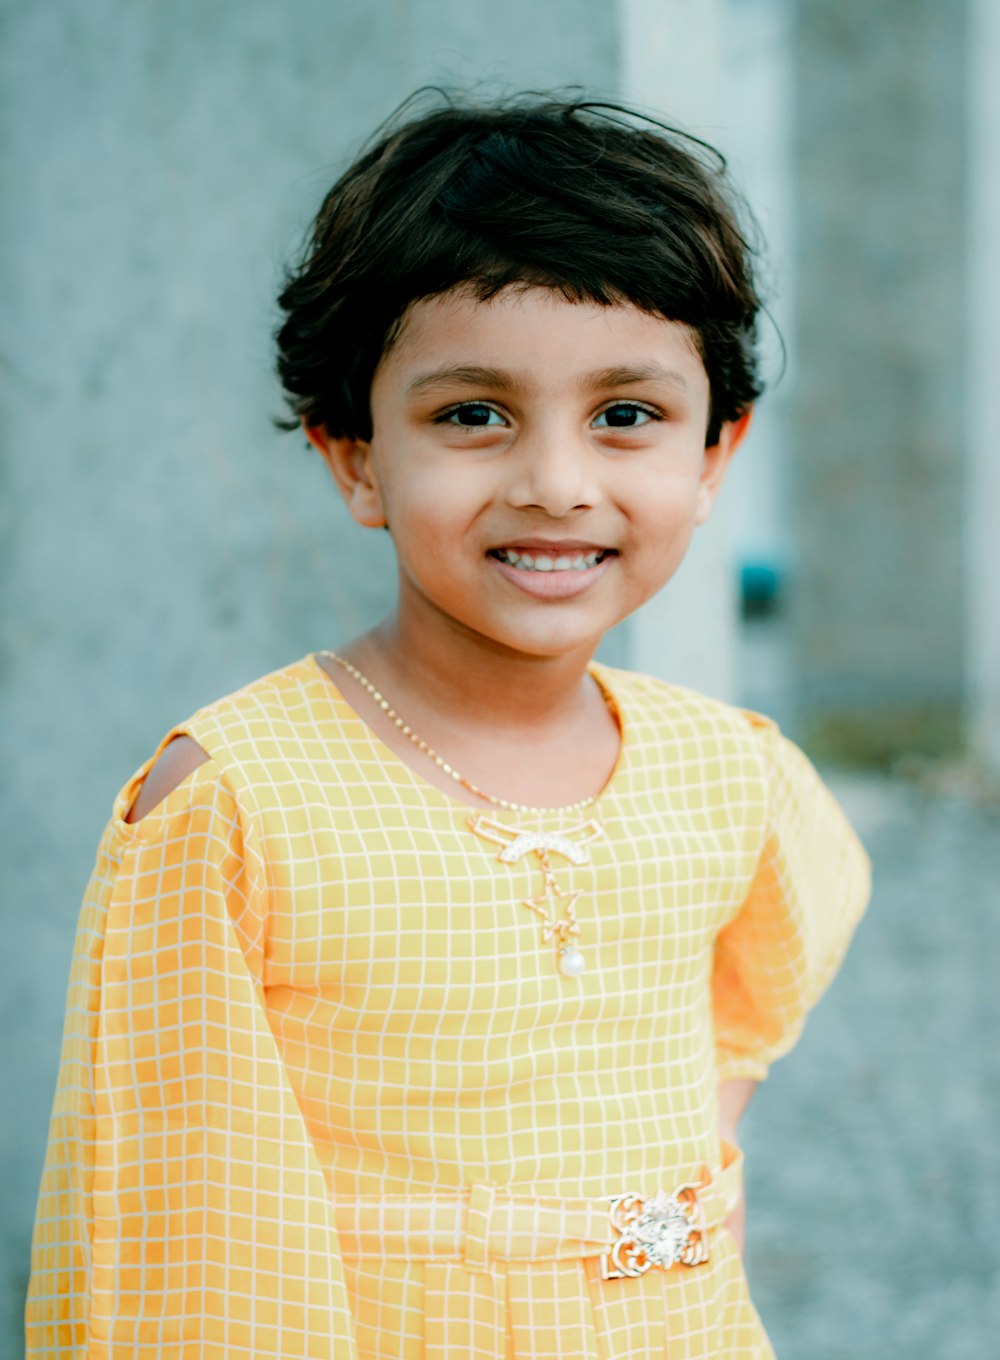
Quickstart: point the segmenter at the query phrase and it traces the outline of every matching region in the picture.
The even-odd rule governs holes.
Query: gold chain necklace
[[[426,743],[402,720],[374,684],[346,659],[331,651],[320,653],[337,663],[365,689],[385,714],[406,737],[456,782],[481,799],[505,810],[533,814],[555,811],[573,812],[592,806],[600,795],[596,794],[557,809],[532,807],[498,797],[483,790],[461,774]]]
[[[548,857],[554,852],[579,865],[589,863],[589,852],[583,843],[603,834],[601,824],[591,819],[562,833],[524,832],[497,824],[479,813],[468,817],[468,826],[477,836],[503,846],[497,858],[507,864],[516,863],[525,852],[535,854],[543,873],[543,892],[521,903],[541,921],[543,942],[555,941],[558,949],[557,961],[560,972],[567,977],[578,977],[584,971],[585,961],[575,941],[581,932],[574,909],[581,892],[559,889]],[[460,774],[412,730],[395,711],[374,684],[346,659],[331,651],[322,651],[322,655],[337,663],[360,684],[401,732],[451,778],[479,798],[505,810],[533,814],[556,810],[532,807],[491,795]],[[578,811],[593,805],[600,794],[596,794],[558,809],[563,812]],[[546,903],[561,905],[560,919],[547,909]],[[601,686],[609,711],[612,702]]]

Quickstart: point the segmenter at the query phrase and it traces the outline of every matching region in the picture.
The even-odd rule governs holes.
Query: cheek
[[[652,470],[629,486],[628,500],[632,516],[645,526],[654,523],[677,526],[678,522],[692,519],[698,503],[699,485],[698,476],[688,460],[678,460],[677,464]]]
[[[625,564],[631,560],[640,576],[661,584],[673,574],[689,548],[695,529],[698,498],[698,479],[690,474],[682,475],[662,471],[636,485],[625,510],[631,523],[632,553],[626,553]]]
[[[444,469],[428,464],[415,469],[406,476],[393,479],[386,489],[387,517],[398,549],[415,563],[423,561],[431,564],[446,557],[458,547],[468,548],[468,536],[482,507],[482,498],[476,495],[472,479],[455,475],[454,469]]]

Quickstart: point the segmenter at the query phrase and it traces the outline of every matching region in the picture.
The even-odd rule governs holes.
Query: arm
[[[49,1138],[35,1221],[31,1273],[26,1306],[27,1357],[57,1354],[67,1360],[82,1360],[90,1345],[92,1304],[95,1171],[98,1158],[99,1117],[95,1097],[96,1076],[100,1068],[103,993],[102,982],[109,910],[125,851],[122,836],[111,822],[102,837],[95,868],[85,891],[73,952],[57,1086],[51,1112]],[[141,820],[209,756],[190,737],[182,736],[171,742],[154,763],[124,820],[130,825]]]
[[[203,761],[150,815],[111,823],[82,920],[64,1053],[39,1212],[27,1313],[27,1357],[83,1360],[96,1355],[144,1360],[208,1352],[265,1360],[302,1360],[319,1354],[349,1360],[356,1355],[329,1191],[261,1001],[267,906],[266,869],[250,817],[218,767]]]
[[[807,758],[768,721],[749,715],[760,736],[767,781],[767,816],[754,876],[742,906],[717,937],[712,986],[719,1085],[719,1133],[731,1142],[757,1083],[766,1076],[769,1064],[792,1048],[808,1013],[832,978],[866,903],[869,889],[869,860],[849,825]],[[744,1208],[741,1202],[727,1224],[742,1249]]]

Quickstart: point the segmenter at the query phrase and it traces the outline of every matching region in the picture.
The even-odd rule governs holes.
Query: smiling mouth
[[[553,572],[582,571],[591,569],[617,552],[613,549],[599,549],[584,553],[563,553],[558,555],[536,552],[520,551],[512,549],[490,549],[487,555],[499,561],[525,572]]]

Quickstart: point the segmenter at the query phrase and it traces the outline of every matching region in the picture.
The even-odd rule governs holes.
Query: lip
[[[512,551],[545,554],[552,556],[585,554],[593,552],[612,551],[607,545],[583,540],[550,540],[542,538],[527,538],[506,541],[495,546],[491,551],[511,550]]]
[[[492,557],[488,559],[499,574],[532,598],[549,601],[562,601],[576,597],[590,589],[605,575],[617,558],[615,552],[610,554],[590,569],[546,572],[525,571]]]

